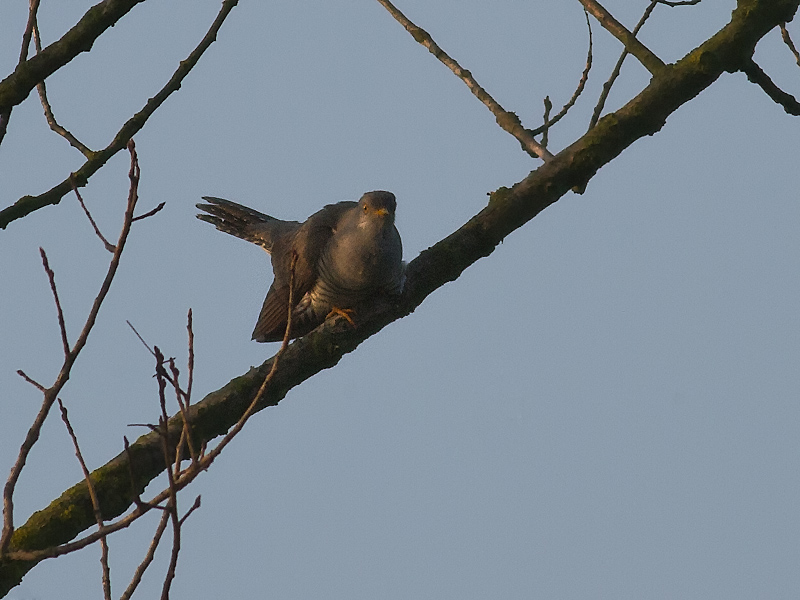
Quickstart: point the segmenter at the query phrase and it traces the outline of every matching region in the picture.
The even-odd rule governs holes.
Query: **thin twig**
[[[663,69],[665,66],[664,62],[637,39],[635,35],[629,31],[620,23],[601,5],[595,0],[579,0],[586,10],[594,16],[602,26],[606,29],[623,44],[630,54],[634,55],[649,72],[654,75]]]
[[[121,595],[120,600],[129,600],[141,581],[145,571],[149,567],[153,560],[157,548],[165,530],[169,519],[169,513],[164,510],[150,545],[145,556],[141,562],[137,567],[130,583],[123,594]]]
[[[466,84],[473,94],[491,111],[500,127],[515,137],[520,143],[523,149],[534,158],[540,158],[546,161],[552,158],[552,154],[536,141],[531,132],[523,127],[518,117],[515,113],[507,111],[483,88],[476,81],[468,70],[464,69],[440,47],[436,43],[429,34],[411,21],[388,0],[377,0],[412,36],[416,41],[424,46]]]
[[[541,142],[542,146],[546,148],[548,144],[549,131],[550,123],[550,112],[552,109],[552,103],[548,95],[544,99],[544,105],[543,124],[541,127],[543,128]]]
[[[797,64],[800,66],[800,53],[794,44],[791,38],[785,23],[782,23],[780,27],[782,38],[784,42],[790,50],[794,56]]]
[[[70,349],[65,324],[64,316],[61,304],[59,298],[55,282],[55,275],[50,266],[44,249],[41,246],[39,249],[45,271],[46,271],[57,310],[57,315],[62,342],[63,350],[65,358],[70,356]]]
[[[81,142],[68,130],[58,123],[55,117],[50,103],[47,96],[46,87],[44,79],[37,84],[37,90],[44,113],[47,122],[52,131],[65,138],[71,145],[82,153],[87,158],[91,158],[93,151]],[[38,25],[34,19],[32,31],[37,54],[41,53],[42,49],[40,35]]]
[[[173,528],[173,542],[169,566],[165,578],[162,590],[162,600],[167,600],[169,596],[169,589],[174,578],[180,546],[180,527],[177,503],[177,489],[175,481],[176,472],[171,465],[169,442],[169,422],[166,410],[165,392],[166,382],[164,366],[164,357],[156,345],[154,349],[156,353],[156,372],[159,388],[159,397],[162,414],[159,419],[159,432],[161,439],[169,486],[169,498],[166,506]]]
[[[616,80],[620,74],[622,65],[629,53],[628,47],[625,47],[617,61],[608,80],[603,84],[602,91],[593,112],[588,129],[592,129],[595,126],[601,115],[611,89]],[[633,36],[637,35],[640,30],[652,13],[655,7],[660,2],[657,0],[651,0],[633,31]]]
[[[37,14],[40,2],[40,0],[29,0],[29,12],[25,30],[23,35],[22,44],[19,57],[18,65],[23,63],[27,59],[32,35],[36,26]]]
[[[47,391],[45,387],[31,378],[23,371],[20,368],[17,372],[18,376],[19,375],[29,383],[36,387],[39,391],[43,393]]]
[[[193,385],[193,377],[195,357],[194,354],[194,344],[193,321],[192,309],[189,307],[187,318],[188,348],[188,354],[187,365],[188,377],[186,394],[187,398],[187,406],[190,401]]]
[[[92,504],[95,517],[99,531],[103,532],[103,520],[98,497],[88,469],[79,447],[78,439],[70,422],[68,416],[68,411],[59,397],[58,402],[60,409],[62,420],[66,427],[72,441],[76,456],[80,464],[87,486]],[[101,548],[102,582],[105,600],[111,600],[111,595],[110,572],[108,558],[109,551],[108,550],[107,537],[104,535],[100,538]]]
[[[137,337],[149,352],[151,355],[156,356],[153,350],[147,343],[128,319],[126,322]]]
[[[133,222],[140,220],[150,217],[154,215],[163,209],[166,203],[167,202],[162,202],[151,210],[141,215],[136,216],[132,220]]]
[[[97,236],[103,243],[105,248],[112,254],[115,250],[115,246],[112,244],[104,237],[85,204],[76,184],[74,178],[70,177],[70,181],[74,192],[78,200]]]
[[[163,582],[161,600],[168,600],[170,588],[175,577],[178,558],[181,546],[181,523],[178,516],[177,503],[177,496],[175,495],[168,501],[168,512],[173,528],[173,539],[169,565]]]
[[[543,134],[564,117],[576,102],[578,98],[584,91],[593,62],[593,34],[590,21],[588,16],[588,12],[584,9],[588,31],[588,46],[586,63],[577,87],[568,101],[562,108],[557,115],[550,119],[547,115],[549,111],[545,114],[543,125],[531,131],[532,135]],[[542,146],[547,146],[546,140],[543,140]]]
[[[199,494],[195,499],[194,503],[183,517],[181,517],[179,521],[180,525],[183,525],[185,522],[193,512],[200,508],[201,504],[201,497]]]
[[[102,150],[95,152],[74,174],[78,186],[84,186],[89,178],[119,151],[125,147],[128,140],[143,128],[149,118],[171,94],[179,89],[183,80],[189,73],[215,39],[226,17],[237,4],[239,0],[224,0],[216,18],[199,44],[179,66],[165,86],[145,103],[143,108],[129,119],[121,128],[108,146]],[[45,193],[35,196],[24,196],[12,205],[0,211],[0,229],[4,229],[9,223],[45,206],[58,203],[71,189],[69,177]]]

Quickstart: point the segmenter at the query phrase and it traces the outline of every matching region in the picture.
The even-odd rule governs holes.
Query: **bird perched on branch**
[[[283,221],[230,201],[213,197],[203,197],[209,204],[197,204],[197,208],[209,214],[198,214],[197,218],[212,224],[219,230],[257,244],[270,253],[274,276],[252,336],[258,342],[278,341],[283,339],[287,323],[292,262],[295,255],[292,325],[291,338],[299,337],[311,331],[333,313],[340,314],[353,324],[350,314],[356,306],[377,296],[400,294],[403,285],[405,264],[402,260],[401,238],[395,226],[396,198],[390,191],[373,191],[365,193],[358,202],[348,201],[327,205],[303,222]]]

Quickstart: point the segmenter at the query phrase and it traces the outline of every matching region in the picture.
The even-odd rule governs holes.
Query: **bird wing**
[[[303,301],[307,293],[311,291],[317,280],[319,259],[335,230],[343,214],[357,206],[356,202],[344,201],[326,206],[310,217],[290,235],[276,237],[272,249],[272,262],[275,278],[269,290],[251,338],[260,342],[281,340],[284,334],[288,316],[289,284],[293,252],[297,253],[294,277],[294,301],[295,305]],[[309,313],[296,312],[297,319],[293,325],[292,337],[297,337],[305,334],[318,324]]]

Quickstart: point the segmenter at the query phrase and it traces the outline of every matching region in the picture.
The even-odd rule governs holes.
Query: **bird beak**
[[[388,209],[384,208],[380,208],[375,210],[375,213],[380,216],[387,216],[389,213]]]

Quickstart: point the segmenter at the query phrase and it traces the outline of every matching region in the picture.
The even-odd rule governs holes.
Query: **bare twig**
[[[154,215],[163,209],[166,203],[167,202],[162,202],[151,210],[147,212],[137,216],[132,219],[133,222],[144,219],[150,217]]]
[[[542,131],[541,145],[546,148],[548,144],[548,139],[550,123],[550,112],[552,109],[552,103],[548,95],[544,99],[544,109]]]
[[[46,120],[51,130],[65,138],[70,144],[81,152],[85,156],[89,158],[93,151],[86,146],[81,142],[69,131],[58,123],[55,117],[51,106],[48,100],[44,78],[37,85],[37,90],[44,112]],[[34,19],[32,31],[37,54],[42,52],[41,40],[38,25]]]
[[[185,522],[194,511],[200,508],[201,504],[201,497],[199,494],[195,499],[194,503],[183,517],[181,517],[179,521],[182,526]]]
[[[800,53],[794,44],[791,38],[785,23],[781,23],[780,27],[782,38],[784,42],[790,50],[794,56],[797,64],[800,66]]]
[[[188,377],[186,394],[187,398],[187,405],[190,400],[193,386],[193,380],[194,362],[195,358],[194,353],[194,345],[193,318],[192,309],[188,309],[187,322],[188,343],[187,376]]]
[[[579,0],[586,10],[594,16],[600,24],[619,40],[621,41],[630,54],[634,55],[651,74],[655,74],[665,67],[665,63],[658,57],[638,40],[635,35],[629,31],[620,23],[603,7],[595,0]]]
[[[46,392],[46,388],[42,385],[31,378],[23,371],[20,368],[17,372],[18,376],[19,375],[29,383],[35,387],[41,392]]]
[[[756,84],[774,101],[783,107],[786,113],[796,116],[800,116],[800,102],[792,95],[780,89],[771,79],[752,59],[748,59],[743,65],[742,70],[746,75],[748,80]]]
[[[137,337],[149,352],[151,355],[156,356],[153,350],[147,343],[132,324],[127,319],[126,322]]]
[[[622,65],[629,53],[628,47],[625,47],[616,63],[608,80],[603,84],[603,88],[590,120],[589,129],[591,129],[595,126],[601,115],[611,89],[616,80],[620,74]],[[633,31],[633,36],[637,35],[640,30],[652,13],[655,7],[660,2],[657,0],[651,0]]]
[[[66,346],[65,359],[52,387],[45,390],[41,407],[22,444],[16,460],[3,489],[3,531],[0,537],[0,555],[7,551],[14,530],[13,515],[13,496],[16,485],[31,449],[38,440],[43,424],[58,395],[68,380],[73,366],[83,348],[94,325],[101,306],[107,295],[117,270],[121,256],[130,230],[132,217],[138,197],[139,168],[134,144],[132,140],[127,144],[131,155],[130,188],[123,226],[104,280],[91,308],[84,325],[74,345],[71,349]],[[64,339],[64,329],[62,324],[62,339]]]
[[[551,120],[549,117],[549,109],[545,113],[543,125],[535,129],[530,132],[534,135],[541,133],[545,135],[548,130],[565,116],[575,103],[585,88],[592,65],[593,59],[593,34],[590,21],[588,16],[588,12],[584,9],[588,31],[588,46],[586,63],[577,87],[568,101],[557,114]],[[546,136],[541,144],[547,147]]]
[[[239,0],[224,0],[216,18],[199,44],[179,66],[165,86],[145,103],[143,108],[129,119],[121,128],[107,147],[94,153],[74,174],[77,185],[81,186],[114,155],[126,146],[128,140],[143,128],[149,118],[171,94],[180,88],[182,82],[215,39],[226,17],[237,4]],[[9,223],[45,206],[56,204],[72,189],[69,177],[49,190],[37,196],[24,196],[12,205],[0,211],[0,229],[4,229]],[[0,92],[0,105],[3,99]]]
[[[165,510],[162,515],[150,545],[145,556],[137,568],[130,583],[123,594],[121,595],[120,600],[129,600],[141,581],[145,571],[149,567],[153,560],[155,552],[166,528],[169,518],[169,513]]]
[[[76,195],[78,200],[97,236],[103,243],[105,248],[112,254],[115,250],[115,246],[112,244],[104,237],[85,204],[75,182],[74,178],[70,177],[70,181],[72,185],[73,190]]]
[[[177,492],[173,490],[173,496],[168,502],[168,513],[172,524],[173,536],[172,549],[171,549],[169,565],[163,582],[161,600],[168,600],[170,588],[175,576],[178,558],[181,546],[181,523],[178,516],[177,501]]]
[[[79,447],[77,437],[71,424],[68,417],[68,411],[59,397],[58,402],[60,409],[62,420],[66,427],[72,441],[76,456],[80,464],[86,482],[99,532],[103,532],[103,520],[98,497],[88,469]],[[105,600],[111,600],[110,573],[108,558],[108,550],[107,537],[104,535],[100,538],[101,550],[102,582]]]
[[[169,515],[173,530],[173,542],[169,565],[165,578],[162,590],[162,600],[168,600],[169,592],[175,573],[180,546],[180,525],[178,516],[176,480],[178,464],[173,471],[170,458],[168,414],[166,410],[165,389],[167,381],[164,365],[165,359],[158,347],[154,346],[156,362],[156,373],[159,389],[159,398],[161,410],[161,415],[159,419],[159,432],[161,439],[169,486],[169,496],[166,507],[166,511]]]
[[[24,62],[28,56],[31,37],[36,26],[37,13],[39,8],[40,0],[29,0],[29,12],[25,30],[23,35],[22,44],[19,57],[18,65]]]
[[[50,267],[45,250],[41,247],[39,248],[44,268],[47,274],[57,311],[57,315],[62,342],[64,356],[69,357],[70,353],[70,349],[66,330],[64,317],[55,282],[55,275]]]
[[[499,126],[512,135],[519,141],[523,149],[534,158],[541,158],[546,161],[552,158],[552,154],[536,141],[531,132],[523,127],[518,116],[514,113],[506,110],[483,88],[476,81],[468,70],[464,69],[440,47],[436,43],[428,33],[413,23],[398,9],[388,0],[377,0],[412,36],[416,41],[424,46],[466,84],[472,92],[492,113],[495,117]]]
[[[47,122],[52,131],[66,139],[70,145],[77,149],[87,158],[92,157],[93,151],[84,144],[73,134],[59,123],[56,119],[51,105],[47,96],[46,85],[44,79],[37,84],[37,91],[44,113]],[[33,34],[36,50],[40,54],[42,50],[38,24],[34,23]]]

